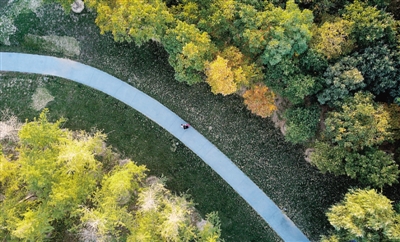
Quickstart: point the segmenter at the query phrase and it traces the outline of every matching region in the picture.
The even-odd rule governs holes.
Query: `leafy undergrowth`
[[[303,154],[303,147],[289,144],[269,120],[253,116],[244,106],[241,98],[234,96],[223,97],[219,95],[213,95],[206,84],[201,84],[190,87],[174,80],[172,68],[168,65],[166,53],[157,44],[148,44],[139,48],[131,44],[123,44],[115,43],[110,35],[100,36],[92,14],[86,11],[80,15],[65,16],[61,8],[50,5],[38,10],[39,14],[21,14],[13,21],[19,30],[10,39],[12,46],[0,46],[0,50],[36,53],[61,56],[61,53],[50,53],[24,42],[24,34],[69,36],[73,37],[80,43],[81,53],[75,60],[96,67],[130,83],[159,101],[189,122],[233,161],[281,208],[310,239],[316,240],[330,228],[324,212],[333,204],[339,201],[350,186],[356,184],[345,178],[323,175],[304,161]],[[142,164],[146,164],[153,174],[158,176],[163,175],[169,179],[167,183],[168,188],[177,192],[189,192],[198,204],[197,208],[203,215],[211,211],[219,211],[222,225],[222,236],[228,241],[275,241],[279,239],[268,227],[229,186],[197,157],[181,144],[175,149],[171,144],[177,141],[165,131],[125,105],[101,93],[73,83],[53,77],[27,76],[3,73],[0,85],[6,85],[17,78],[27,78],[36,81],[19,83],[5,89],[1,86],[0,110],[9,107],[23,120],[38,115],[37,111],[26,109],[37,86],[44,85],[56,99],[48,104],[53,119],[63,116],[68,119],[67,126],[71,129],[89,129],[94,126],[108,134],[108,142],[125,155]]]

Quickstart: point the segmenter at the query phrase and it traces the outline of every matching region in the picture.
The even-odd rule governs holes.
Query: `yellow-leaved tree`
[[[175,20],[173,16],[169,11],[165,3],[161,0],[117,0],[113,1],[97,0],[86,0],[85,3],[90,7],[96,10],[97,14],[95,22],[99,26],[101,33],[110,32],[113,34],[115,40],[120,42],[125,41],[129,42],[134,41],[137,45],[141,45],[151,40],[160,42],[166,31]]]
[[[238,48],[233,46],[229,46],[222,51],[211,63],[207,63],[205,72],[207,77],[206,81],[211,87],[211,91],[215,94],[229,95],[235,92],[242,86],[247,86],[253,83],[261,81],[263,79],[263,75],[260,67],[250,61],[247,57],[242,54]]]
[[[3,154],[0,144],[0,238],[5,241],[65,241],[64,234],[72,235],[71,241],[220,241],[220,226],[218,217],[215,213],[209,214],[203,228],[195,227],[194,204],[184,196],[180,197],[171,193],[160,184],[156,188],[146,185],[146,168],[129,160],[120,161],[114,153],[104,143],[106,136],[99,132],[94,133],[76,132],[60,128],[61,120],[55,123],[48,122],[45,109],[39,118],[25,124],[19,132],[18,151],[11,155]],[[111,170],[106,169],[106,164],[112,166]]]
[[[211,91],[215,94],[219,93],[223,95],[228,95],[234,93],[237,89],[237,84],[234,79],[234,73],[228,65],[228,62],[229,61],[218,55],[216,59],[207,65],[206,69],[206,73],[207,77],[206,81],[211,87]]]

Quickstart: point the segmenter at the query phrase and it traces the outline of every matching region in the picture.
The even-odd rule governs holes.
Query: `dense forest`
[[[311,150],[310,162],[322,172],[346,176],[359,181],[362,187],[349,191],[340,204],[332,206],[327,215],[336,232],[322,239],[326,241],[347,241],[355,238],[368,241],[400,240],[400,217],[389,200],[381,194],[384,189],[398,182],[400,172],[398,166],[400,150],[398,146],[400,137],[400,41],[399,25],[400,2],[396,0],[347,1],[343,0],[301,0],[297,1],[223,0],[85,0],[85,6],[96,11],[96,23],[102,33],[111,32],[116,42],[132,42],[139,46],[151,41],[160,44],[167,53],[177,81],[192,85],[202,82],[208,83],[215,95],[240,95],[250,111],[264,118],[273,116],[284,123],[286,141],[303,145]],[[46,0],[61,3],[66,12],[70,12],[72,0]]]

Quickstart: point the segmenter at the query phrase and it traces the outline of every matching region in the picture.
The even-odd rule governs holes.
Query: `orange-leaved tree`
[[[275,99],[275,94],[266,86],[262,84],[258,84],[258,85],[253,86],[253,88],[246,91],[243,96],[244,100],[244,102],[249,110],[253,113],[262,117],[268,117],[272,115],[275,110],[277,110],[277,108],[274,101]]]

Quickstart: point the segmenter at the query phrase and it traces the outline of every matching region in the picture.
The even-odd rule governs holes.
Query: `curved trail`
[[[260,188],[253,182],[227,157],[215,146],[193,128],[183,130],[179,125],[186,122],[181,118],[157,101],[144,93],[124,82],[100,70],[71,60],[54,57],[28,54],[0,52],[0,71],[31,73],[56,76],[71,80],[88,86],[103,92],[121,101],[135,109],[162,127],[173,135],[195,153],[228,183],[270,226],[284,241],[291,242],[304,242],[309,240]]]

